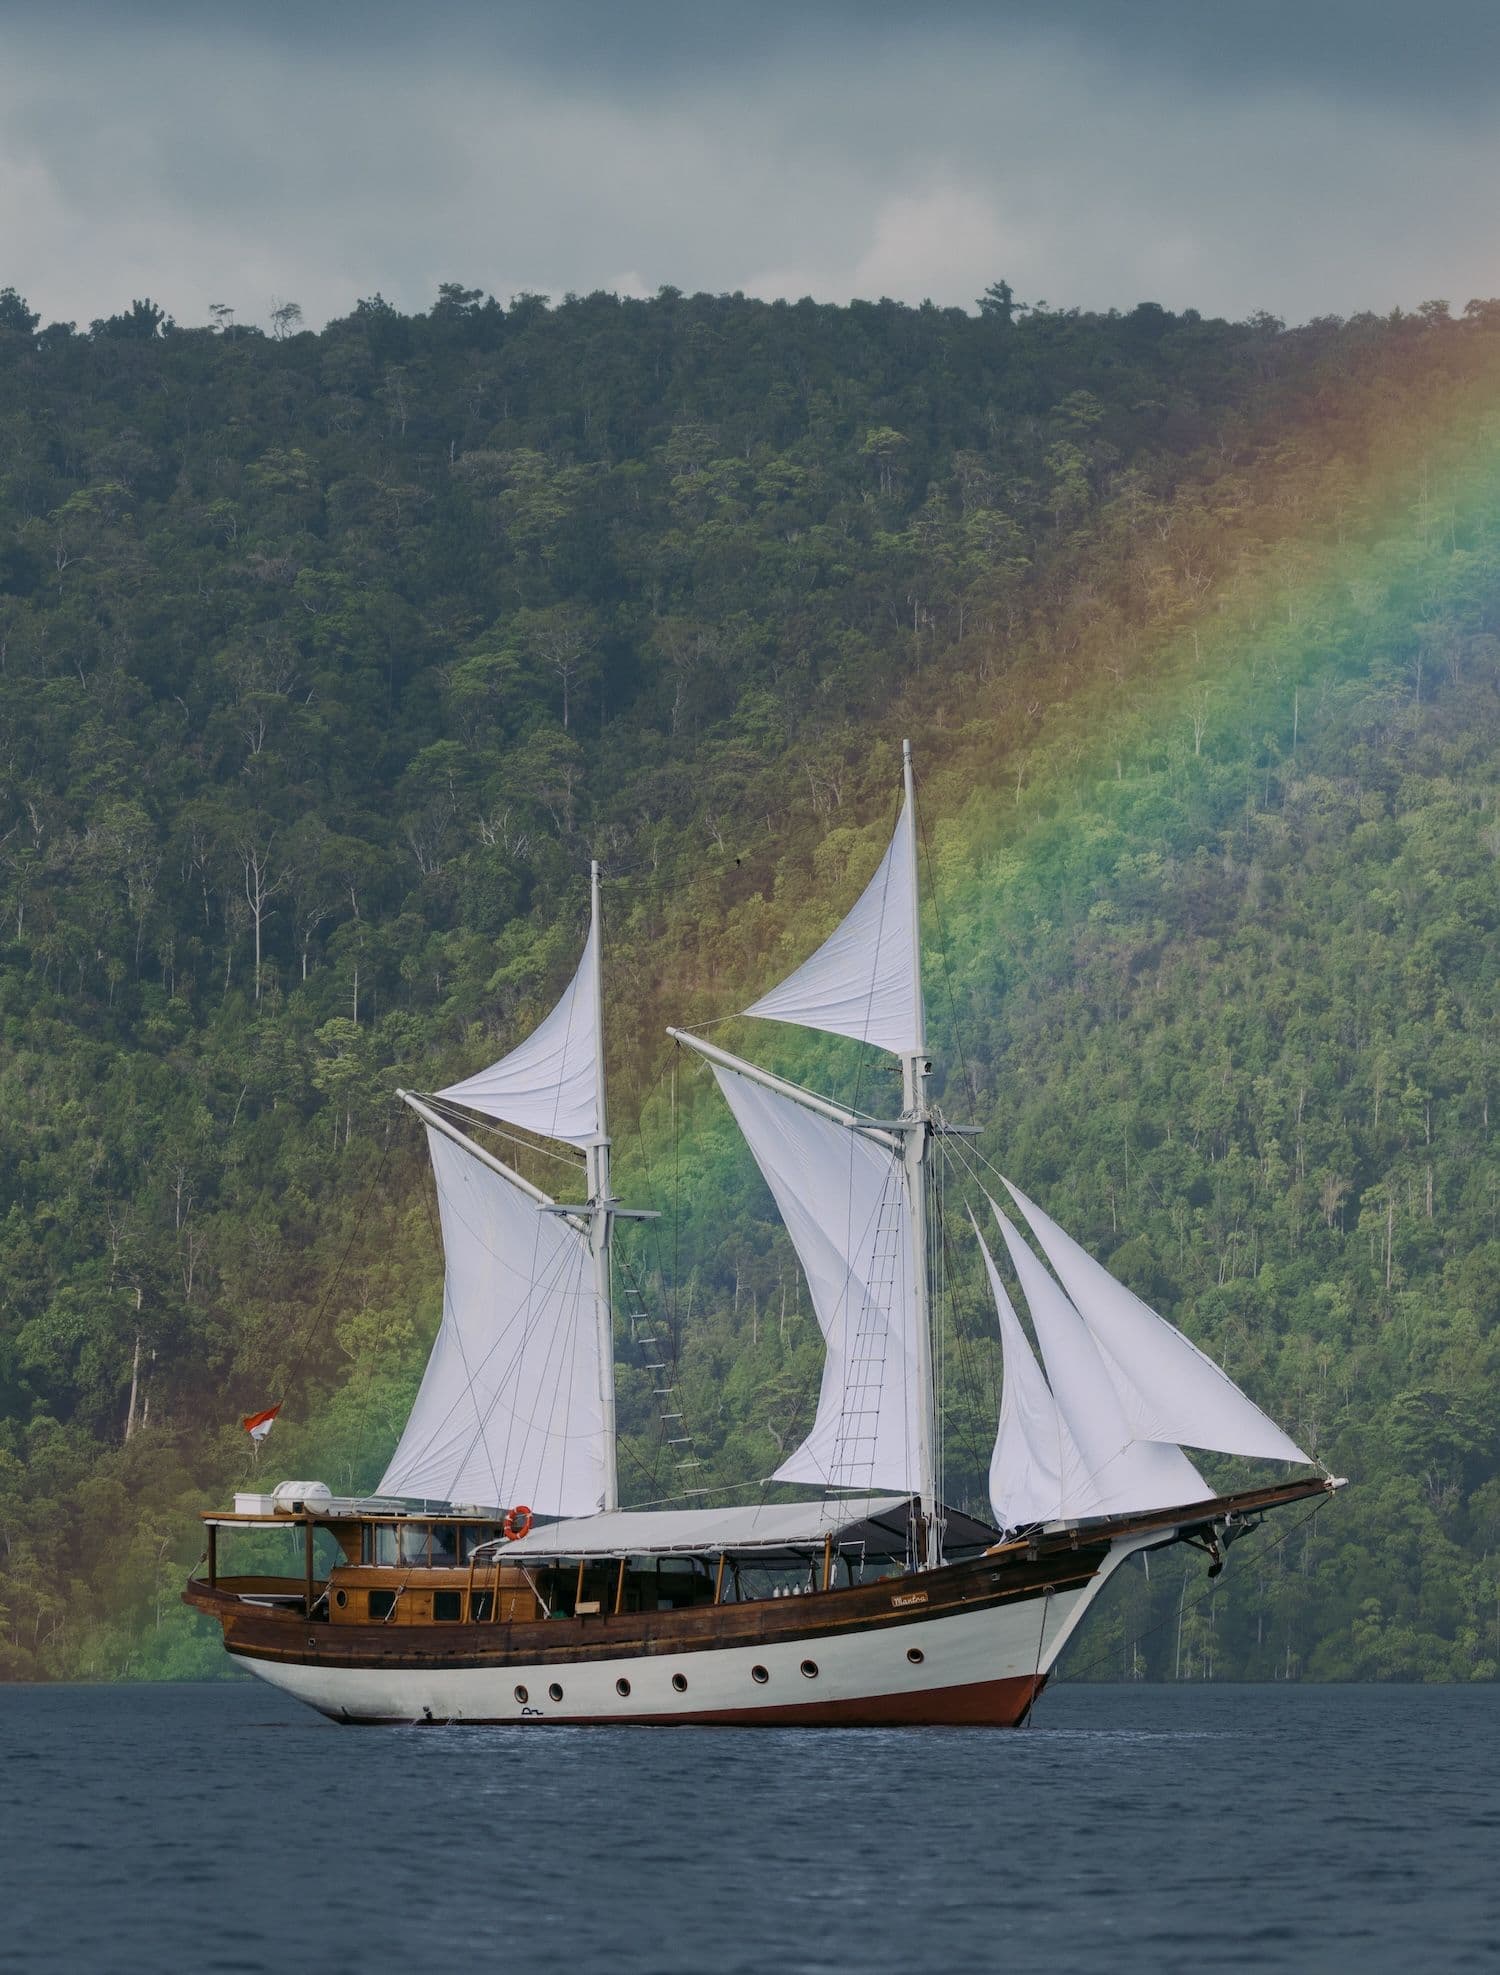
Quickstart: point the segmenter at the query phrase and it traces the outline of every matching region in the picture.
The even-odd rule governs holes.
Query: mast
[[[926,1170],[931,1143],[930,1116],[926,1087],[930,1064],[926,1054],[925,1005],[921,987],[920,922],[915,797],[911,742],[903,740],[903,775],[906,823],[911,835],[909,870],[913,977],[916,984],[916,1048],[902,1056],[903,1114],[900,1123],[912,1254],[911,1261],[917,1301],[915,1336],[919,1393],[917,1409],[919,1500],[923,1526],[918,1563],[933,1566],[941,1560],[941,1533],[937,1524],[936,1429],[926,1197]]]
[[[588,1197],[593,1211],[589,1218],[589,1244],[592,1257],[599,1338],[598,1355],[603,1432],[604,1486],[602,1508],[607,1513],[619,1507],[612,1299],[612,1229],[615,1216],[610,1177],[610,1150],[606,1106],[603,1021],[602,946],[598,861],[591,862],[591,930],[593,955],[597,1124],[596,1134],[585,1150]]]

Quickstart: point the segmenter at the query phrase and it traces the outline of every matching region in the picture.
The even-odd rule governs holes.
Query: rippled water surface
[[[25,1970],[538,1970],[694,1971],[1089,1970],[1094,1975],[1183,1970],[1461,1970],[1500,1962],[1500,1689],[1058,1687],[1043,1698],[1032,1727],[1020,1732],[337,1728],[247,1679],[210,1687],[0,1689],[0,1815],[6,1892],[0,1966]]]

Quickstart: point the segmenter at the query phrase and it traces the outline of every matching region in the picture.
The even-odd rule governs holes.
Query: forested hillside
[[[931,896],[928,995],[948,1110],[985,1128],[980,1145],[1358,1485],[1283,1545],[1247,1541],[1209,1599],[1157,1565],[1095,1620],[1074,1658],[1123,1674],[1494,1678],[1500,1661],[1500,1187],[1490,1133],[1496,974],[1496,659],[1500,636],[1500,304],[1308,325],[1019,310],[1000,283],[980,312],[680,296],[491,300],[453,286],[417,318],[372,299],[321,332],[179,327],[146,302],[79,333],[0,296],[0,1668],[17,1678],[213,1670],[217,1653],[176,1603],[199,1540],[192,1513],[249,1471],[239,1413],[286,1397],[266,1465],[369,1486],[395,1437],[437,1319],[441,1270],[420,1136],[392,1095],[479,1067],[549,1006],[577,958],[589,858],[605,867],[614,1121],[621,1187],[664,1218],[625,1260],[630,1289],[672,1324],[695,1443],[711,1483],[759,1482],[817,1384],[816,1332],[764,1193],[703,1081],[665,1045],[663,1024],[723,1018],[826,933],[871,871],[891,822],[901,734],[917,746]],[[950,1495],[980,1503],[997,1366],[956,1208],[946,1378]],[[623,1336],[627,1501],[669,1491],[645,1387]],[[833,1088],[881,1074],[850,1050],[760,1030],[758,1052]]]

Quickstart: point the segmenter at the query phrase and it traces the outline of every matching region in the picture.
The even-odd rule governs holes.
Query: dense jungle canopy
[[[286,1398],[266,1465],[368,1487],[394,1441],[439,1314],[440,1266],[421,1136],[392,1095],[478,1068],[549,1007],[577,958],[589,858],[605,867],[612,1098],[621,1188],[664,1216],[625,1259],[620,1332],[627,1502],[672,1491],[628,1323],[638,1307],[670,1324],[693,1442],[709,1484],[758,1484],[817,1386],[817,1333],[767,1197],[711,1094],[661,1031],[730,1014],[830,929],[874,867],[893,815],[900,736],[912,734],[923,779],[931,1014],[946,1106],[1004,1167],[1356,1486],[1308,1526],[1247,1541],[1209,1596],[1159,1563],[1103,1606],[1073,1656],[1082,1671],[1162,1676],[1494,1678],[1500,1661],[1500,1182],[1493,1154],[1500,554],[1500,303],[1307,325],[1023,309],[999,282],[978,311],[682,295],[492,299],[451,284],[416,317],[372,297],[326,327],[179,327],[147,300],[80,332],[0,292],[0,1662],[13,1678],[211,1672],[221,1661],[176,1600],[200,1544],[193,1514],[249,1472],[239,1413]],[[956,1204],[945,1382],[949,1496],[982,1508],[997,1356]],[[727,1035],[843,1094],[883,1074],[856,1051],[742,1028]]]

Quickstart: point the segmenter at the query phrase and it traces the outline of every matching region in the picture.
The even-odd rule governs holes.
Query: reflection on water
[[[1481,1969],[1500,1956],[1500,1810],[1492,1780],[1500,1700],[1496,1688],[1057,1687],[1043,1699],[1031,1728],[1012,1733],[960,1730],[338,1729],[249,1681],[185,1688],[8,1689],[0,1693],[0,1773],[8,1894],[0,1966],[20,1969],[266,1971],[457,1967],[801,1975],[858,1970],[1140,1971]]]

